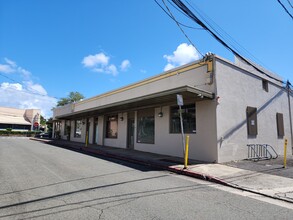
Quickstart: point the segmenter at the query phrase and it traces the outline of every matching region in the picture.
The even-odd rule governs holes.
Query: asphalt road
[[[292,219],[293,213],[293,204],[281,202],[221,186],[215,184],[178,175],[163,171],[115,160],[107,160],[106,158],[96,157],[64,149],[25,139],[16,139],[0,138],[0,219],[128,219],[242,219]]]

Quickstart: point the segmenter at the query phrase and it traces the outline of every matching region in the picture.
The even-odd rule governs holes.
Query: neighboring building
[[[5,130],[8,128],[10,128],[15,131],[23,131],[34,130],[39,127],[40,117],[40,110],[38,109],[20,109],[4,107],[0,107],[0,130]]]
[[[288,138],[288,153],[292,155],[292,131],[289,126],[293,124],[289,112],[289,101],[293,102],[292,97],[292,92],[288,93],[283,84],[269,76],[280,78],[264,70],[268,76],[261,73],[237,59],[235,64],[215,55],[208,55],[203,59],[171,70],[164,73],[125,87],[78,102],[54,109],[53,117],[55,121],[53,128],[60,138],[80,142],[108,146],[132,149],[166,155],[182,157],[183,153],[180,124],[176,95],[180,93],[183,97],[184,106],[182,106],[184,129],[186,134],[190,136],[189,158],[202,161],[213,162],[222,162],[247,158],[248,154],[247,144],[265,143],[273,146],[278,154],[283,154],[284,138]]]

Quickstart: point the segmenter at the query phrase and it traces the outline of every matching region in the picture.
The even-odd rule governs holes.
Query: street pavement
[[[87,147],[86,150],[80,150],[81,145],[70,143],[71,149],[69,150],[64,147],[57,147],[39,142],[26,139],[0,139],[0,219],[128,219],[229,219],[292,219],[293,213],[293,204],[268,198],[206,181],[175,174],[165,170],[162,165],[177,163],[177,158],[167,157],[156,155],[158,164],[145,166],[153,160],[140,161],[148,155],[133,151],[122,151],[112,148],[105,148],[102,155],[100,148],[98,154],[95,149]],[[121,152],[116,154],[116,158],[108,156],[114,152]],[[130,155],[136,156],[131,160]]]
[[[85,146],[84,144],[75,142],[70,142],[62,140],[53,140],[35,139],[33,140],[38,140],[52,145],[64,147],[113,158],[124,160],[130,162],[151,166],[181,174],[218,183],[227,186],[255,193],[272,198],[293,203],[293,155],[287,155],[287,165],[284,169],[283,162],[283,157],[280,156],[276,159],[266,160],[254,162],[249,160],[237,161],[222,164],[208,163],[203,163],[199,161],[189,161],[189,165],[187,169],[183,169],[182,158],[167,156],[132,150],[117,148],[92,145]]]

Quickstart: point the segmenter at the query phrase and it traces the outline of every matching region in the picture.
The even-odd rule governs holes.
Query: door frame
[[[127,121],[127,149],[133,150],[134,148],[135,140],[134,142],[135,134],[135,112],[128,112]],[[133,142],[131,145],[131,127],[129,126],[134,126],[132,127],[133,129],[132,134],[133,138]]]

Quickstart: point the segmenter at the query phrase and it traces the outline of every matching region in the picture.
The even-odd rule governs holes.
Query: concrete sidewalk
[[[280,157],[274,160],[258,161],[259,162],[247,161],[238,161],[222,164],[214,164],[191,160],[189,163],[188,169],[183,169],[182,158],[168,156],[119,148],[90,145],[86,147],[82,143],[70,142],[63,140],[50,140],[31,138],[31,140],[41,141],[45,143],[70,149],[73,149],[96,155],[113,158],[130,162],[154,167],[160,169],[168,170],[180,174],[202,179],[218,183],[224,185],[255,193],[280,200],[293,203],[293,159],[292,155],[288,156],[287,161],[287,168],[283,169],[283,158]]]

